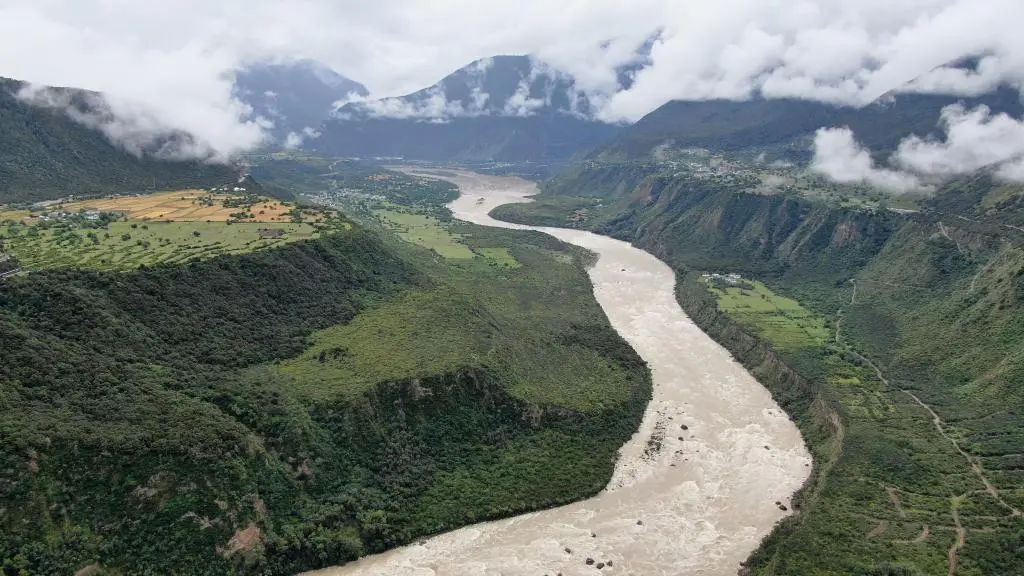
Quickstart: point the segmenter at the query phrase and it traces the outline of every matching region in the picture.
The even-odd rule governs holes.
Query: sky
[[[967,94],[981,92],[1001,81],[1024,83],[1024,0],[561,0],[389,0],[382,2],[343,0],[183,0],[0,0],[0,75],[39,83],[76,86],[105,92],[118,110],[146,108],[148,121],[190,131],[225,154],[255,145],[263,135],[263,125],[247,120],[245,106],[231,98],[230,71],[245,61],[272,58],[313,58],[366,85],[377,98],[419,90],[473,60],[497,54],[532,54],[575,77],[577,86],[593,96],[602,120],[633,122],[670,99],[747,98],[757,89],[769,97],[790,96],[861,105],[914,79],[916,90]],[[635,58],[638,46],[655,36],[648,66],[639,72],[631,89],[617,90],[615,68]],[[988,54],[979,74],[967,75],[947,70],[921,75],[955,58],[975,54]]]

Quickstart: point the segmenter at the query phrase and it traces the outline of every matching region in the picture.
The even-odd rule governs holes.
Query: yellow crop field
[[[246,207],[225,207],[224,202],[230,200],[238,200],[243,197],[237,195],[212,193],[200,190],[185,190],[134,196],[122,196],[73,202],[51,208],[55,210],[77,211],[82,209],[124,213],[131,219],[140,220],[201,221],[224,221],[232,219],[231,215],[240,212],[249,212],[253,216],[246,221],[271,223],[276,222],[291,222],[291,217],[285,214],[292,210],[293,206],[279,200],[263,198]]]

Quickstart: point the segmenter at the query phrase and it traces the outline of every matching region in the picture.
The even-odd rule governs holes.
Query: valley
[[[14,1],[0,9],[0,179],[0,576],[286,576],[1022,576],[1024,563],[1024,46],[1014,25],[1024,19],[1024,4],[1010,0],[867,3],[826,1],[692,5],[668,0],[547,4],[541,2],[332,4],[328,2],[166,3],[138,10],[118,2]]]
[[[698,325],[727,348],[764,383],[799,426],[816,460],[812,481],[794,499],[799,513],[783,522],[744,568],[750,574],[809,573],[1011,574],[1021,561],[1014,549],[1024,533],[1017,509],[1024,490],[1018,471],[1020,397],[1017,373],[1020,364],[1019,239],[1006,222],[1018,217],[1013,205],[1021,195],[982,175],[949,184],[911,213],[850,207],[793,196],[765,195],[743,187],[684,174],[643,176],[606,170],[551,183],[535,204],[501,207],[494,214],[522,223],[569,222],[582,204],[603,205],[579,226],[634,242],[668,261],[679,275],[678,300]],[[990,198],[999,191],[1002,209],[994,209]],[[581,183],[599,177],[602,187]]]
[[[719,574],[735,570],[790,505],[789,495],[798,489],[810,472],[810,460],[798,432],[763,387],[684,315],[673,296],[674,274],[658,260],[617,240],[572,230],[539,228],[545,233],[596,252],[597,260],[589,272],[597,298],[614,326],[649,364],[654,378],[654,393],[639,429],[621,449],[612,479],[598,496],[569,506],[458,530],[317,575],[424,574],[451,575],[492,571],[512,574],[561,573],[568,575],[593,573],[597,565],[608,573],[647,574]],[[450,205],[455,218],[489,226],[524,228],[493,220],[486,214],[495,207],[510,202],[521,202],[536,191],[532,184],[518,179],[445,172],[442,177],[458,184],[462,195]]]

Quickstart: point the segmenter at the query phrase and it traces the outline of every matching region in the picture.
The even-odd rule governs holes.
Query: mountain
[[[896,149],[902,139],[914,134],[924,137],[938,134],[937,123],[943,108],[960,102],[969,109],[984,105],[996,113],[1005,113],[1017,118],[1024,116],[1024,106],[1021,102],[1021,94],[1016,88],[1004,85],[980,96],[962,97],[939,94],[923,94],[904,92],[893,92],[882,97],[865,107],[848,111],[835,121],[835,125],[845,125],[851,128],[861,143],[877,154],[887,155]]]
[[[760,97],[745,101],[725,100],[690,101],[676,100],[665,104],[625,129],[611,142],[591,154],[592,158],[604,160],[620,160],[647,157],[660,147],[701,148],[730,152],[769,147],[785,148],[796,140],[811,134],[820,127],[832,124],[841,113],[837,107],[820,102],[792,99],[768,99]]]
[[[28,85],[15,80],[0,77],[0,203],[44,200],[68,196],[201,186],[234,180],[236,173],[232,166],[192,160],[184,161],[161,160],[159,156],[175,156],[173,152],[195,144],[189,135],[180,133],[168,133],[132,153],[112,143],[101,131],[72,118],[109,118],[110,114],[100,94],[69,88],[48,89],[48,97],[62,100],[67,106],[57,107],[35,105],[18,96]]]
[[[696,324],[725,347],[764,384],[800,429],[815,460],[810,482],[793,497],[794,511],[743,565],[742,576],[770,574],[920,575],[946,573],[951,566],[964,574],[1016,574],[1024,563],[1024,535],[1018,511],[1024,508],[1024,385],[1024,186],[1006,184],[985,171],[944,183],[916,214],[851,207],[810,198],[753,191],[741,182],[702,178],[686,172],[642,173],[650,163],[619,163],[581,169],[544,190],[534,203],[497,208],[495,217],[530,224],[563,226],[582,205],[590,216],[576,225],[631,242],[653,254],[677,270],[677,299]],[[966,546],[950,548],[957,530],[970,526]],[[715,274],[741,274],[741,282],[715,278]]]
[[[275,62],[258,62],[247,65],[236,72],[234,90],[235,97],[253,108],[253,116],[261,116],[275,123],[271,133],[279,143],[286,143],[289,134],[302,135],[305,129],[314,129],[330,116],[336,102],[356,96],[365,97],[370,93],[364,85],[339,74],[324,64],[311,60]]]
[[[897,147],[901,140],[913,134],[924,136],[936,134],[941,110],[951,104],[962,103],[969,109],[983,104],[995,112],[1004,112],[1016,117],[1024,114],[1017,88],[1003,85],[981,95],[966,97],[911,92],[913,81],[863,107],[842,106],[802,99],[770,99],[758,95],[748,100],[714,100],[698,101],[678,100],[667,103],[624,130],[612,141],[591,153],[590,158],[602,160],[620,160],[646,158],[661,147],[696,147],[725,152],[769,151],[789,160],[804,161],[810,158],[810,141],[816,129],[833,126],[849,126],[858,140],[880,157],[886,156]],[[973,58],[941,67],[967,69],[977,65]]]
[[[429,241],[404,242],[366,214],[371,229],[336,213],[292,208],[293,217],[307,216],[306,223],[274,224],[320,230],[311,238],[209,257],[175,258],[146,267],[130,256],[118,272],[89,269],[99,261],[77,262],[72,268],[44,267],[0,282],[0,574],[163,574],[264,576],[293,574],[337,564],[475,522],[557,506],[601,492],[611,478],[617,452],[638,427],[652,390],[647,366],[615,332],[593,296],[586,252],[547,236],[433,220]],[[90,238],[125,235],[133,253],[168,250],[162,242],[141,240],[145,234],[182,232],[196,248],[215,249],[228,238],[258,233],[244,224],[83,221],[51,227],[40,222],[0,226],[5,237],[50,238],[54,252]],[[390,182],[402,191],[389,197],[409,211],[430,196],[434,214],[442,210],[436,182],[378,171],[344,176],[369,183]],[[470,256],[447,258],[435,251],[437,233]],[[339,179],[348,166],[333,167]]]
[[[589,99],[576,89],[571,78],[528,56],[497,56],[476,61],[456,71],[432,86],[408,95],[346,105],[321,127],[321,136],[308,144],[315,150],[339,156],[393,156],[429,160],[489,160],[518,161],[567,159],[607,139],[618,131],[618,127],[591,119],[594,111]]]

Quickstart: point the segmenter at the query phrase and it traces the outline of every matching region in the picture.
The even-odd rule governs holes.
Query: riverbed
[[[309,573],[318,576],[482,576],[627,574],[640,576],[677,575],[734,575],[742,562],[785,514],[778,502],[791,509],[789,498],[810,475],[811,458],[797,429],[764,388],[722,347],[701,331],[683,312],[674,297],[675,276],[671,269],[651,255],[624,242],[578,230],[517,225],[494,220],[487,214],[498,205],[524,201],[537,192],[535,184],[518,178],[447,172],[444,177],[460,186],[460,198],[449,205],[456,218],[486,226],[539,230],[599,254],[598,262],[589,272],[597,299],[613,326],[651,367],[654,385],[653,396],[638,430],[623,449],[608,488],[591,499],[558,508],[466,527],[340,567]]]

